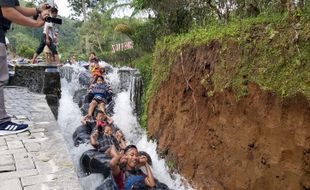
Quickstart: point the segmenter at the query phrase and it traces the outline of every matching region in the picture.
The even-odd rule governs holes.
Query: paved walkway
[[[74,167],[70,157],[65,143],[59,127],[50,110],[45,99],[45,95],[37,94],[29,92],[27,88],[19,87],[10,87],[5,89],[6,109],[8,113],[13,116],[13,120],[30,124],[30,132],[26,132],[7,136],[0,136],[0,190],[79,190],[81,188],[76,175],[74,171]]]

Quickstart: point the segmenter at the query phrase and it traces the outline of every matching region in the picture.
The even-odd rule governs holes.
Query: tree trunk
[[[96,39],[100,52],[103,53],[103,49],[101,45],[99,37],[100,35],[99,33],[97,36],[96,34]]]
[[[83,20],[86,21],[86,5],[85,0],[82,0],[82,8],[83,16]]]
[[[295,8],[294,2],[293,1],[295,0],[287,0],[287,8],[289,16],[292,16],[294,12]]]
[[[299,0],[298,3],[298,7],[301,9],[303,9],[304,5],[304,0]]]
[[[85,37],[85,49],[87,54],[91,53],[90,52],[89,38],[89,37],[87,34]]]
[[[213,5],[211,1],[213,0],[208,0],[207,3],[214,12],[215,10],[215,12],[221,21],[222,18],[222,15],[219,9],[214,5]]]

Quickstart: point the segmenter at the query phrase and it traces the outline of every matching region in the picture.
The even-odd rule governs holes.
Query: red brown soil
[[[149,103],[148,118],[148,130],[151,137],[158,140],[158,150],[174,162],[176,168],[196,189],[211,190],[300,190],[310,189],[310,105],[306,98],[302,95],[282,99],[271,92],[262,91],[256,84],[247,84],[248,95],[237,101],[234,95],[234,91],[227,89],[208,98],[207,91],[208,87],[202,85],[201,81],[206,74],[211,74],[219,59],[218,44],[213,42],[211,45],[194,49],[189,48],[183,54],[183,58],[173,65],[169,79],[161,85],[159,90]],[[208,82],[212,89],[212,81]]]

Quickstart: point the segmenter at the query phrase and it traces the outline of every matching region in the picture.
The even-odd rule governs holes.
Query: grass
[[[292,96],[299,92],[303,94],[310,100],[310,40],[309,18],[308,14],[301,15],[298,28],[299,38],[295,43],[293,39],[296,33],[288,16],[284,14],[276,14],[271,15],[232,21],[228,25],[218,24],[211,24],[205,28],[197,28],[185,34],[168,36],[157,42],[154,54],[153,75],[147,94],[146,103],[148,102],[160,86],[162,82],[168,79],[171,65],[175,62],[179,54],[187,47],[198,48],[207,44],[212,41],[216,41],[220,43],[220,63],[215,67],[215,71],[212,77],[214,84],[214,91],[208,92],[209,96],[226,88],[232,88],[235,92],[236,97],[239,98],[247,94],[246,83],[251,82],[258,84],[262,89],[272,91],[283,97]],[[239,58],[229,63],[231,55]],[[236,51],[238,48],[237,55],[234,55]],[[200,82],[203,84],[205,79]]]
[[[271,91],[282,97],[292,96],[297,93],[303,93],[310,101],[310,21],[310,11],[300,13],[298,25],[284,14],[276,14],[232,21],[227,25],[216,23],[211,23],[205,28],[196,28],[185,34],[168,36],[157,41],[155,50],[153,55],[148,54],[133,62],[133,65],[141,71],[145,84],[144,88],[143,107],[143,112],[140,121],[142,127],[147,128],[147,107],[150,100],[160,87],[163,81],[167,80],[169,77],[171,65],[175,63],[180,53],[187,48],[198,48],[214,41],[220,43],[220,60],[216,65],[213,76],[206,76],[200,81],[202,85],[211,78],[215,87],[207,92],[210,97],[217,92],[221,92],[226,88],[233,88],[236,98],[240,98],[248,93],[246,83],[251,82],[259,85],[261,89]],[[299,36],[298,40],[294,41],[296,31]],[[295,23],[297,31],[291,25]]]

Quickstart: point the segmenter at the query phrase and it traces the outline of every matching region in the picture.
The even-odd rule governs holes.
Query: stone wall
[[[57,118],[58,112],[59,101],[61,94],[60,75],[56,66],[46,65],[19,65],[15,67],[15,74],[9,85],[27,87],[31,92],[42,93],[46,94],[46,99],[56,119]]]
[[[120,80],[120,90],[125,90],[123,91],[130,90],[130,99],[135,113],[136,113],[139,117],[142,111],[142,103],[143,85],[143,81],[140,73],[138,70],[129,68],[123,68],[118,70],[118,72]]]

